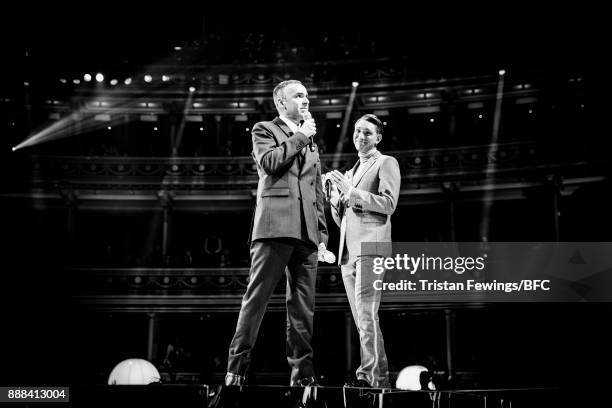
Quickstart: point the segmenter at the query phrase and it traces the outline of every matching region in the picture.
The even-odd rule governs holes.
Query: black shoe
[[[234,373],[228,372],[225,377],[225,385],[228,386],[240,386],[244,385],[245,379],[245,377]]]
[[[358,380],[353,380],[349,381],[344,385],[345,387],[364,388],[372,388],[372,387],[366,380],[362,379],[356,379]]]
[[[300,386],[304,387],[309,386],[319,386],[319,384],[316,378],[317,377],[312,376],[310,377],[306,377],[293,381],[291,381],[290,386]]]

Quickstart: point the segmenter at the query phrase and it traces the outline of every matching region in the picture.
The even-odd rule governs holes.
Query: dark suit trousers
[[[288,363],[292,368],[291,381],[315,375],[312,361],[313,351],[310,343],[312,338],[317,259],[317,249],[312,243],[290,238],[279,238],[253,241],[250,249],[251,259],[250,279],[243,299],[235,333],[230,346],[228,361],[228,372],[245,375],[251,358],[251,351],[255,343],[260,325],[270,298],[283,273],[286,273],[287,280],[286,293],[287,319],[287,330],[286,351]]]

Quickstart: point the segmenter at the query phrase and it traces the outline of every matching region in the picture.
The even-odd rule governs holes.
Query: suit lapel
[[[359,183],[363,177],[377,161],[380,157],[380,154],[378,157],[374,159],[369,161],[366,165],[366,168],[360,174],[357,179],[353,179],[352,181],[353,183],[353,187],[356,187]]]
[[[356,169],[359,164],[359,161],[357,161],[354,165],[347,173],[348,176],[350,180],[352,186],[353,184],[354,186],[353,179],[355,172]]]
[[[279,145],[283,142],[290,137],[291,131],[287,125],[280,117],[276,117],[272,122],[279,127],[282,131],[281,137],[282,135],[283,139],[277,141]]]
[[[353,185],[353,176],[358,164],[359,164],[359,160],[358,162],[356,162],[352,168],[345,173],[348,176],[350,185]],[[346,211],[346,209],[343,203],[343,199],[339,200],[341,201],[339,209],[339,213],[340,219],[343,219]],[[341,199],[344,195],[344,193],[341,193]]]
[[[281,139],[277,140],[279,146],[283,142],[287,140],[293,134],[288,126],[280,117],[276,117],[272,122],[282,131],[282,133],[278,133],[281,137]],[[299,153],[295,156],[297,157],[298,171],[298,175],[300,174],[303,167],[304,161],[304,157]]]
[[[292,136],[294,134],[289,127],[280,117],[277,117],[272,121],[284,132],[285,138],[283,141]],[[301,150],[296,156],[299,170],[299,175],[301,172],[304,167],[305,162],[308,155],[307,148],[306,148],[303,155]]]
[[[305,168],[305,164],[307,160],[308,154],[308,148],[307,148],[303,156],[301,152],[297,154],[299,167],[300,167],[300,171],[299,174],[303,173],[302,172],[302,169]]]

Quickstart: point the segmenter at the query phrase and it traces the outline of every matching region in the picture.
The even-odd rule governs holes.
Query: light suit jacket
[[[253,156],[256,163],[259,177],[256,208],[254,212],[250,240],[286,237],[301,239],[301,211],[304,216],[308,240],[317,246],[322,242],[327,245],[328,235],[324,210],[324,197],[321,182],[321,166],[318,151],[311,152],[307,145],[311,139],[299,132],[290,137],[291,131],[284,121],[278,117],[271,121],[260,122],[254,125],[252,132]],[[300,151],[306,147],[303,157]]]
[[[373,255],[390,256],[391,248],[391,215],[395,212],[400,190],[401,176],[397,160],[393,157],[377,153],[378,157],[373,158],[366,164],[367,168],[358,179],[353,178],[358,162],[352,169],[345,172],[351,181],[353,188],[349,197],[339,193],[335,186],[331,190],[330,204],[334,220],[340,228],[340,236],[338,260],[339,264],[346,264],[350,257],[361,255]],[[373,246],[363,254],[361,248],[361,242],[369,242],[383,244]]]

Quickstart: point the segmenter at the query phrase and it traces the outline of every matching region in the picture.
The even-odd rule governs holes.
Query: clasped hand
[[[337,170],[334,170],[329,173],[329,178],[342,194],[347,194],[351,186],[350,179],[345,175]]]

